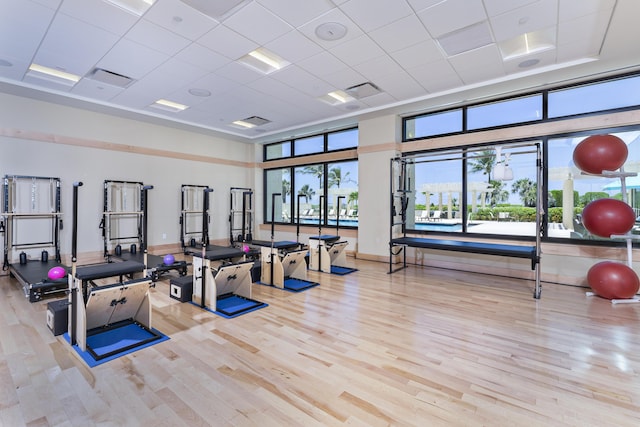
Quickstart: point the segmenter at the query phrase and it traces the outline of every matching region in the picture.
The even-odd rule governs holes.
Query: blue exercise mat
[[[295,293],[304,291],[310,289],[314,287],[319,286],[319,283],[300,279],[292,278],[287,278],[284,282],[283,290]],[[272,286],[263,282],[255,282],[258,284],[266,286]]]
[[[83,351],[76,345],[72,346],[89,367],[94,367],[122,356],[159,343],[169,340],[169,337],[154,329],[148,330],[136,323],[128,323],[122,326],[107,329],[103,332],[95,333],[87,337],[86,342],[87,346],[87,350]],[[70,338],[67,331],[63,337],[70,343]]]
[[[335,266],[331,266],[331,274],[342,275],[346,275],[354,272],[359,270],[354,268]]]
[[[293,278],[289,278],[284,281],[284,290],[291,292],[301,292],[320,285],[318,283],[300,279]]]
[[[212,310],[205,306],[204,309],[225,318],[231,319],[239,316],[268,306],[268,304],[240,296],[233,294],[228,295],[219,296],[216,302],[216,311]],[[191,300],[191,303],[199,307],[201,306]]]

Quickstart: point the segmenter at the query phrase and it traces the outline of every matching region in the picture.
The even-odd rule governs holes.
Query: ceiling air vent
[[[97,81],[113,86],[124,88],[128,86],[133,80],[132,78],[113,72],[103,69],[97,68],[92,71],[88,77],[93,80]]]
[[[252,116],[250,117],[232,122],[232,124],[240,127],[249,129],[264,125],[272,121],[256,116]]]
[[[379,88],[374,84],[370,82],[359,84],[345,89],[345,92],[355,99],[360,99],[374,95],[375,95],[381,92]]]

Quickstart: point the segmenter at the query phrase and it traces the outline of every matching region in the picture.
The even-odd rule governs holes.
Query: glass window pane
[[[265,173],[265,205],[266,209],[265,214],[266,222],[272,222],[272,194],[277,193],[281,193],[282,197],[276,197],[274,214],[275,218],[275,222],[281,222],[290,223],[292,218],[291,213],[291,180],[289,167],[280,169],[267,170]]]
[[[467,129],[471,130],[532,121],[538,120],[542,120],[542,94],[536,95],[476,106],[467,108]]]
[[[316,153],[320,153],[324,152],[324,135],[317,135],[315,136],[299,139],[294,140],[294,155],[297,156]]]
[[[522,236],[536,236],[537,186],[536,147],[525,147],[512,149],[507,145],[501,147],[501,152],[498,159],[496,150],[492,148],[476,153],[470,153],[467,165],[467,208],[469,213],[467,219],[467,233]],[[499,173],[499,167],[505,169],[505,173]]]
[[[405,131],[404,140],[408,140],[413,139],[445,134],[453,133],[462,131],[462,126],[463,122],[461,109],[425,115],[413,118],[409,118],[405,120]]]
[[[265,149],[265,160],[270,160],[291,157],[291,142],[289,141],[279,143],[267,145]]]
[[[339,219],[339,226],[358,226],[358,161],[348,161],[328,164],[328,208],[327,217],[328,225],[335,226]]]
[[[299,166],[294,169],[295,188],[296,200],[300,202],[299,210],[300,214],[300,224],[318,224],[320,217],[320,196],[324,194],[324,190],[323,186],[324,180],[324,164],[316,164],[318,165]],[[294,215],[297,215],[298,210],[297,206]]]
[[[462,194],[462,159],[460,154],[443,153],[431,155],[417,159],[413,165],[407,165],[408,183],[415,183],[415,187],[411,189],[415,195],[413,202],[410,198],[406,213],[407,227],[419,230],[442,232],[462,232],[461,204]],[[416,227],[410,227],[413,222]]]
[[[591,84],[583,86],[549,92],[548,99],[548,113],[550,118],[554,118],[618,108],[640,105],[640,76],[633,77]]]
[[[609,178],[583,174],[572,162],[574,147],[586,137],[553,138],[549,140],[548,147],[549,166],[548,171],[548,237],[587,240],[611,240],[591,235],[582,224],[582,210],[591,201],[607,197],[623,200],[620,178]],[[611,134],[622,139],[627,145],[629,152],[624,168],[625,172],[640,172],[640,131],[629,131]],[[627,203],[634,209],[637,218],[640,214],[640,180],[636,177],[627,177],[625,181],[627,189],[626,196]],[[631,233],[640,234],[640,230],[635,226]]]
[[[331,151],[350,148],[354,148],[358,146],[358,128],[344,131],[334,132],[328,134],[328,146],[327,150]]]

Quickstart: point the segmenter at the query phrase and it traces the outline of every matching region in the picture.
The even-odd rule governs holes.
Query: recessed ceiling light
[[[555,48],[555,29],[552,27],[542,30],[523,34],[516,37],[499,43],[499,48],[502,54],[503,60],[507,61],[535,53],[537,53]]]
[[[151,104],[151,108],[152,107],[172,112],[178,112],[186,110],[189,107],[186,105],[171,101],[164,99],[160,99],[154,102],[156,103]]]
[[[333,106],[347,103],[356,100],[350,94],[344,91],[340,90],[336,90],[318,98],[320,100]]]
[[[191,95],[201,97],[207,97],[211,95],[211,93],[209,90],[197,88],[192,88],[188,90],[188,91]]]
[[[237,120],[231,123],[233,124],[245,128],[249,129],[266,124],[272,121],[257,116],[253,116],[241,120]]]
[[[269,74],[283,68],[290,63],[276,54],[264,48],[259,48],[240,58],[238,61],[259,71],[265,74]]]
[[[154,4],[155,0],[103,0],[115,6],[128,12],[136,15],[141,16]]]
[[[329,41],[333,41],[341,39],[345,36],[347,32],[347,28],[342,24],[335,22],[328,22],[319,25],[315,30],[316,36],[322,40]]]
[[[38,64],[32,63],[29,67],[27,74],[33,77],[42,78],[59,83],[67,85],[72,85],[76,83],[80,80],[80,76],[74,74],[68,73],[64,71],[43,66]]]

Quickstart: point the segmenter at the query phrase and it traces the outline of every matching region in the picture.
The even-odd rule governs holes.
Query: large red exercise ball
[[[609,261],[605,261],[593,265],[589,270],[587,276],[587,282],[595,294],[607,299],[628,299],[634,297],[640,287],[640,281],[635,271],[626,265],[618,262]]]
[[[608,238],[612,235],[623,235],[630,231],[634,226],[636,217],[632,208],[626,203],[619,200],[608,198],[591,201],[583,210],[582,215],[582,221],[585,228],[594,235]]]
[[[587,173],[594,174],[600,174],[604,171],[615,171],[622,167],[627,159],[628,155],[628,149],[623,140],[616,136],[612,135],[593,135],[586,138],[575,147],[573,154],[573,161],[578,168]]]
[[[52,268],[48,271],[48,278],[52,280],[57,280],[62,278],[66,275],[66,271],[63,267],[57,266]]]

